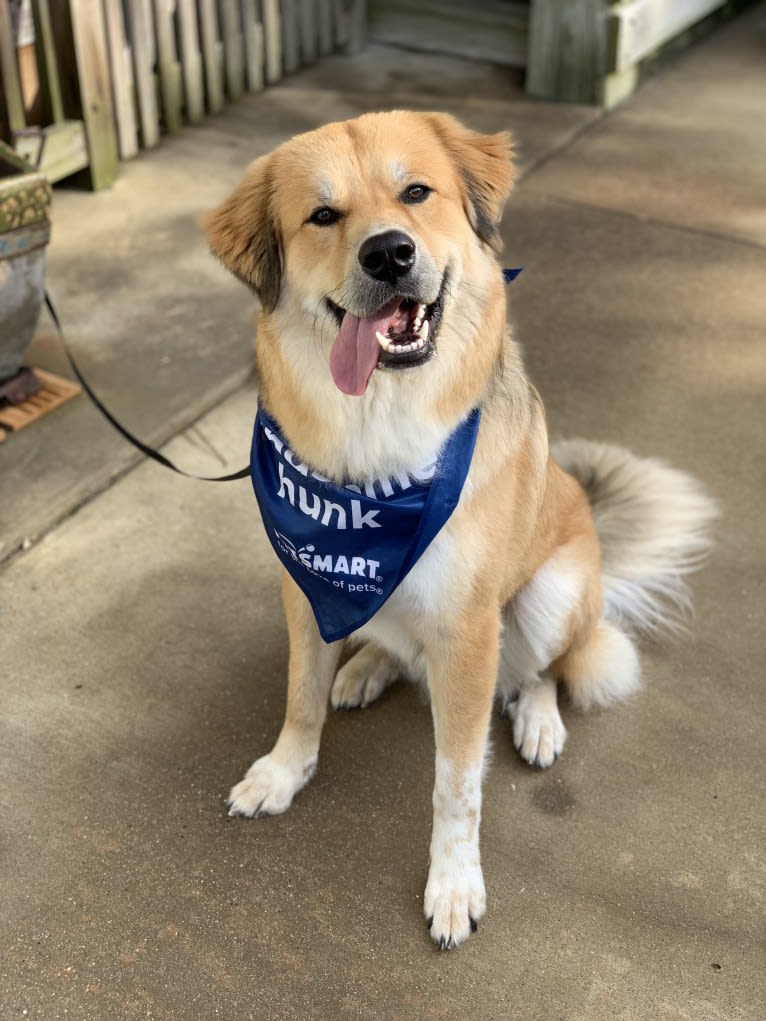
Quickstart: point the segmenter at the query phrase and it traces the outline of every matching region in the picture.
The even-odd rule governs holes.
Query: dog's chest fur
[[[444,527],[399,586],[374,617],[353,636],[373,641],[405,663],[416,673],[420,672],[416,665],[423,662],[423,636],[451,614],[451,602],[450,591],[460,566],[457,546],[448,526]]]
[[[434,460],[450,432],[450,425],[440,421],[429,405],[428,396],[416,385],[418,381],[401,373],[378,373],[372,381],[363,401],[340,393],[327,372],[327,354],[321,346],[309,343],[302,327],[280,331],[280,341],[284,346],[289,364],[294,368],[299,407],[305,411],[300,420],[292,413],[296,401],[284,399],[275,387],[269,387],[269,395],[275,406],[270,410],[301,459],[313,469],[340,484],[354,483],[363,484],[369,480],[418,471]]]

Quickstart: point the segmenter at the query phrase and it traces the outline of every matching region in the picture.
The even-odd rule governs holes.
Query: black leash
[[[94,392],[79,368],[68,345],[58,316],[48,293],[45,292],[45,302],[72,370],[87,395],[96,407],[111,425],[131,444],[145,455],[161,465],[185,477],[201,481],[214,482],[226,482],[244,478],[250,476],[250,466],[243,468],[236,472],[222,476],[214,477],[200,476],[186,472],[174,464],[161,453],[145,444],[120,423],[106,407]]]

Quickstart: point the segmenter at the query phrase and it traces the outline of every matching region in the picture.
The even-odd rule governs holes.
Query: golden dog
[[[623,450],[579,441],[564,443],[550,456],[542,403],[524,373],[519,351],[508,333],[498,227],[513,178],[509,134],[486,135],[468,130],[447,114],[375,113],[297,136],[254,163],[232,195],[206,219],[211,251],[260,298],[256,359],[261,406],[279,429],[265,433],[302,473],[360,494],[370,479],[422,479],[421,466],[437,465],[447,442],[478,409],[481,423],[457,505],[423,553],[375,614],[353,633],[363,646],[336,675],[343,641],[323,641],[310,605],[293,573],[284,572],[282,591],[290,642],[287,711],[273,751],[257,760],[230,795],[230,813],[248,816],[283,813],[314,772],[329,695],[335,707],[365,706],[397,677],[424,679],[430,696],[436,745],[433,827],[424,907],[432,937],[444,949],[467,939],[486,909],[479,851],[481,789],[492,704],[497,697],[512,720],[514,744],[529,763],[548,767],[563,749],[565,732],[557,706],[557,682],[562,682],[576,707],[604,706],[628,697],[639,685],[638,659],[628,631],[655,629],[684,612],[689,601],[683,575],[699,564],[708,547],[707,528],[715,509],[693,479],[659,463],[635,458]],[[346,527],[337,503],[308,505],[318,527]],[[366,576],[363,557],[339,559],[337,569]],[[304,553],[293,558],[314,575],[323,564]],[[296,495],[281,482],[281,497]]]

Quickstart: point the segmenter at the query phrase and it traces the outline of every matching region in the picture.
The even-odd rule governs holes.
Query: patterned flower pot
[[[0,382],[18,373],[24,353],[34,334],[44,296],[45,247],[50,239],[50,217],[51,189],[44,175],[37,172],[11,149],[0,142]]]

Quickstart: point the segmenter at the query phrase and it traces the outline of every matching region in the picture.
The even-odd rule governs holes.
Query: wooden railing
[[[688,42],[751,0],[480,0],[369,0],[369,39],[412,49],[438,52],[524,69],[526,91],[542,98],[612,107],[626,98],[668,45],[675,48]]]
[[[6,0],[0,0],[0,136],[54,181],[86,169],[92,188],[108,186],[118,173],[118,161],[158,144],[163,133],[172,133],[222,109],[225,103],[274,83],[283,76],[339,48],[354,51],[362,46],[366,21],[366,0]]]
[[[528,92],[539,97],[613,107],[629,96],[637,86],[645,63],[657,56],[664,46],[716,12],[725,16],[742,4],[742,0],[531,0],[526,86]]]

